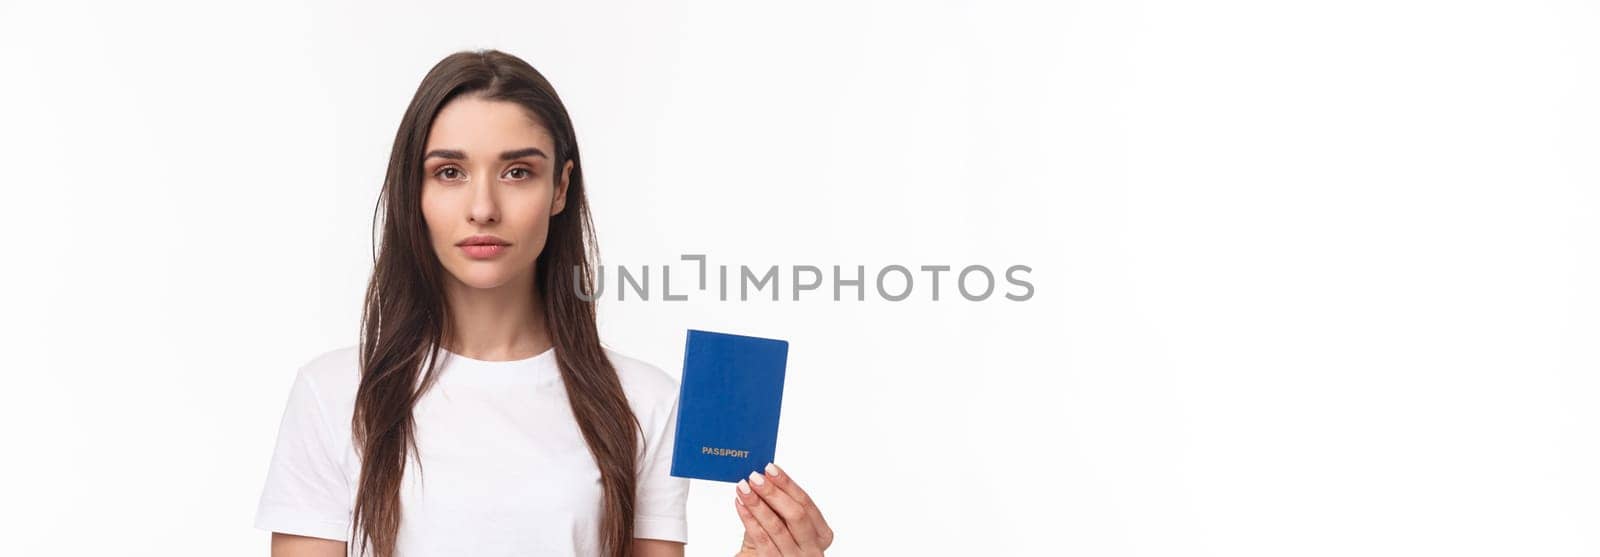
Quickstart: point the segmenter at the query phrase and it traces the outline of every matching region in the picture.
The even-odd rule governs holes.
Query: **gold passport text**
[[[725,456],[739,458],[748,458],[749,451],[715,447],[701,446],[702,454],[708,454],[718,456]]]

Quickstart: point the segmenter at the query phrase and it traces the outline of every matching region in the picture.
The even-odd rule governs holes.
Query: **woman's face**
[[[557,177],[553,164],[553,138],[524,108],[512,102],[491,100],[472,95],[455,98],[440,109],[429,132],[423,162],[422,212],[435,250],[444,268],[458,281],[473,288],[497,288],[532,272],[537,258],[546,243],[550,219],[564,209],[570,160]],[[470,245],[484,241],[500,245]]]

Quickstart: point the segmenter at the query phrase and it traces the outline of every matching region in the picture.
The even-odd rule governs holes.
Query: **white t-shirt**
[[[414,407],[420,474],[416,461],[408,462],[401,486],[401,523],[397,539],[398,557],[464,556],[598,555],[602,496],[599,471],[572,413],[552,348],[537,356],[517,361],[479,361],[446,351],[437,382]],[[262,530],[348,541],[352,508],[359,479],[360,461],[352,444],[350,424],[360,373],[357,345],[323,353],[299,369],[290,392],[254,524]],[[677,407],[677,381],[657,367],[605,349],[619,375],[627,400],[644,428],[637,471],[635,537],[687,542],[686,501],[690,482],[669,475]]]

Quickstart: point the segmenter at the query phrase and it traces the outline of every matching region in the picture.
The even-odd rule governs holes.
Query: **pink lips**
[[[467,245],[461,246],[461,251],[466,251],[468,258],[477,259],[490,259],[506,250],[506,246],[495,243],[480,243],[480,245]]]
[[[481,260],[493,258],[504,252],[509,247],[510,243],[496,236],[490,235],[474,235],[455,244],[462,249],[468,257]]]

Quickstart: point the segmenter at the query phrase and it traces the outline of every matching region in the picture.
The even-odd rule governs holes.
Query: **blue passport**
[[[681,379],[671,476],[735,482],[762,468],[774,458],[788,348],[788,341],[690,329],[687,334],[683,373]]]

